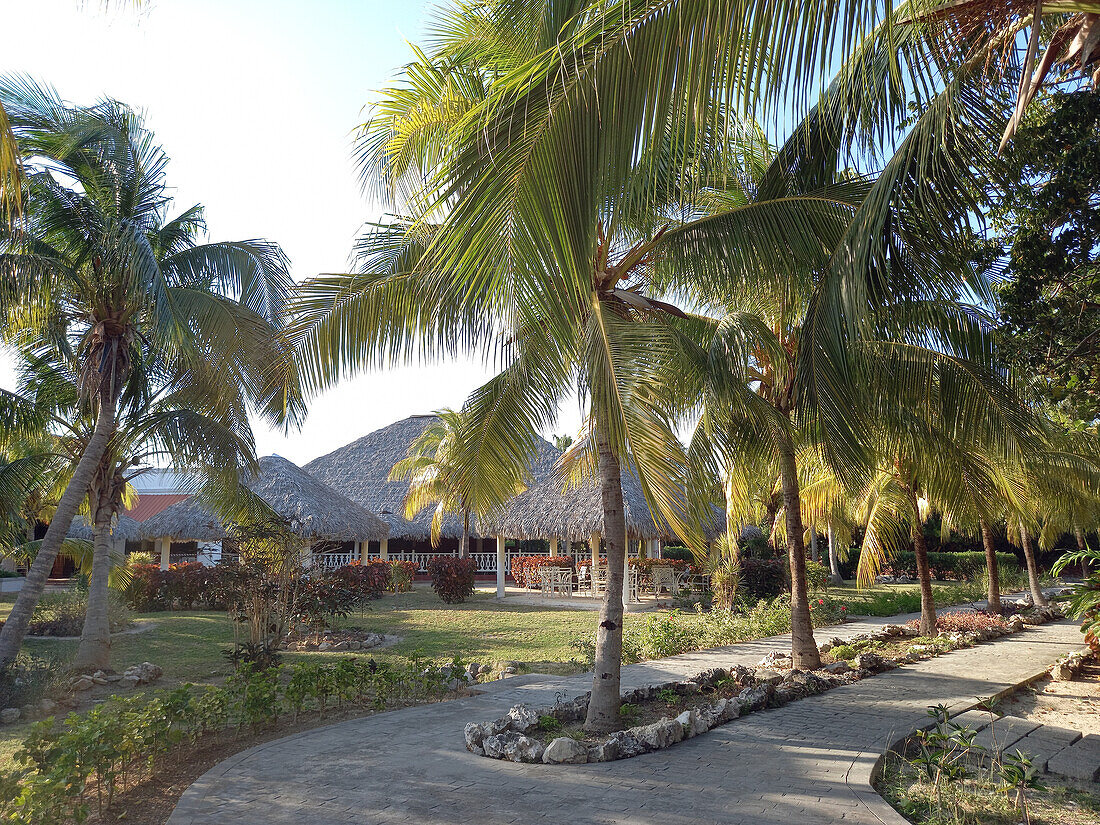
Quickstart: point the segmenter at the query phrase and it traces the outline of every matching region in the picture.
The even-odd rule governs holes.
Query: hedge
[[[967,581],[985,577],[986,561],[984,552],[967,551],[965,552],[929,552],[928,557],[933,579]],[[918,578],[915,554],[911,551],[906,551],[899,554],[882,567],[882,574],[898,577]],[[1003,574],[1019,572],[1019,565],[1015,556],[1007,553],[997,553],[998,567]]]

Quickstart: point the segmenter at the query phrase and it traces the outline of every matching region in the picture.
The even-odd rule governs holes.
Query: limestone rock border
[[[735,697],[706,701],[673,717],[613,732],[592,746],[563,735],[546,744],[526,734],[539,726],[542,716],[549,716],[564,724],[576,723],[586,716],[591,693],[586,693],[568,702],[540,708],[524,704],[514,705],[505,716],[487,723],[468,723],[463,730],[467,750],[484,757],[527,763],[566,764],[613,761],[667,748],[752,712],[782,705],[913,662],[941,654],[915,644],[906,654],[894,660],[869,651],[857,655],[850,666],[841,660],[812,673],[790,669],[790,656],[779,651],[770,652],[755,668],[738,665],[704,671],[688,679],[645,686],[622,693],[622,702],[650,701],[663,691],[672,690],[680,696],[698,695],[724,681],[733,679],[741,690]],[[1026,624],[1041,624],[1060,616],[1056,610],[1046,609],[1028,617],[1010,616],[1006,629],[941,633],[953,650],[1021,631]],[[902,625],[886,625],[878,632],[859,634],[848,639],[833,638],[819,646],[823,653],[839,645],[870,641],[896,641],[901,637],[914,637],[918,633]]]

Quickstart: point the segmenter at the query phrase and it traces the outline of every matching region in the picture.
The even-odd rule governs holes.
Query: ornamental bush
[[[829,581],[829,569],[822,563],[807,559],[806,562],[806,576],[808,586],[811,592],[814,592],[826,589]]]
[[[476,569],[475,561],[471,558],[457,558],[442,556],[435,556],[429,560],[427,567],[433,589],[442,601],[449,604],[464,602],[467,597],[473,595]]]
[[[208,588],[208,568],[199,562],[186,562],[171,565],[161,575],[159,600],[168,605],[163,609],[191,609],[199,602],[207,600]]]
[[[745,600],[773,599],[789,589],[789,577],[785,559],[762,559],[743,557],[741,561],[741,583]]]
[[[413,561],[395,560],[389,562],[390,570],[389,591],[395,593],[411,592],[413,580],[419,571],[419,564]]]
[[[133,563],[130,568],[131,579],[122,592],[123,601],[133,610],[137,612],[149,612],[167,609],[163,591],[163,576],[159,566],[155,564]]]
[[[330,575],[346,587],[353,591],[364,601],[380,598],[391,587],[391,563],[379,561],[369,561],[365,563],[356,560],[347,565],[333,570]]]

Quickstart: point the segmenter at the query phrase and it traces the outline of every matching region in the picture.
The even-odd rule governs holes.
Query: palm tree
[[[0,234],[0,312],[7,320],[2,335],[18,348],[31,349],[62,334],[77,363],[80,400],[95,409],[95,423],[0,639],[0,663],[14,658],[63,538],[116,432],[118,405],[134,364],[151,364],[171,374],[216,373],[233,389],[224,403],[254,408],[276,423],[300,415],[297,390],[280,320],[291,283],[282,251],[269,241],[198,243],[205,226],[201,207],[193,207],[170,219],[165,173],[167,158],[137,115],[119,102],[107,99],[87,109],[66,105],[54,91],[23,80],[0,80],[0,95],[21,150],[26,176],[23,219],[18,227]]]
[[[464,451],[468,448],[470,423],[461,413],[448,408],[434,412],[436,419],[409,445],[407,457],[397,462],[390,471],[389,480],[410,480],[410,487],[405,499],[405,516],[411,519],[428,507],[434,507],[431,534],[432,545],[437,548],[441,535],[445,514],[456,513],[462,521],[462,532],[459,548],[459,557],[464,558],[469,555],[470,522],[471,513],[481,520],[525,489],[521,479],[515,472],[485,472],[488,468],[469,462]]]

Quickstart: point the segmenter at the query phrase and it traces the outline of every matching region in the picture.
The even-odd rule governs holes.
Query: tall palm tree
[[[85,623],[73,668],[86,671],[110,668],[110,635],[108,619],[108,580],[111,570],[111,524],[132,496],[130,481],[153,465],[165,464],[194,477],[212,472],[238,474],[254,468],[254,447],[245,409],[226,396],[236,393],[217,373],[192,371],[176,375],[165,370],[165,365],[142,363],[132,365],[120,398],[116,429],[90,485],[84,509],[93,534],[88,601]],[[51,451],[42,451],[54,459],[57,476],[53,486],[63,490],[95,427],[89,406],[80,402],[77,366],[71,352],[44,348],[23,357],[19,393],[7,397],[46,422],[45,429],[50,435]]]
[[[462,413],[451,409],[443,409],[433,413],[437,418],[409,445],[407,457],[397,462],[390,471],[389,480],[409,480],[410,486],[405,499],[405,516],[410,519],[429,507],[434,507],[431,532],[432,546],[438,546],[445,514],[456,513],[462,521],[462,533],[459,546],[459,558],[469,556],[470,514],[482,519],[524,490],[521,474],[506,467],[490,473],[490,468],[469,462],[465,451],[469,445],[468,431],[471,425]]]
[[[9,618],[0,634],[0,663],[13,660],[62,541],[116,431],[118,405],[132,367],[138,363],[161,364],[171,373],[217,372],[232,389],[225,403],[256,409],[275,423],[300,415],[295,379],[280,321],[291,284],[283,253],[268,241],[199,243],[205,228],[201,207],[194,206],[171,219],[165,172],[167,158],[137,114],[113,99],[85,108],[66,105],[54,91],[25,80],[0,79],[0,95],[21,150],[26,176],[23,219],[17,227],[0,235],[0,313],[5,319],[3,337],[20,348],[32,348],[62,332],[78,365],[80,398],[95,410],[95,424]]]

